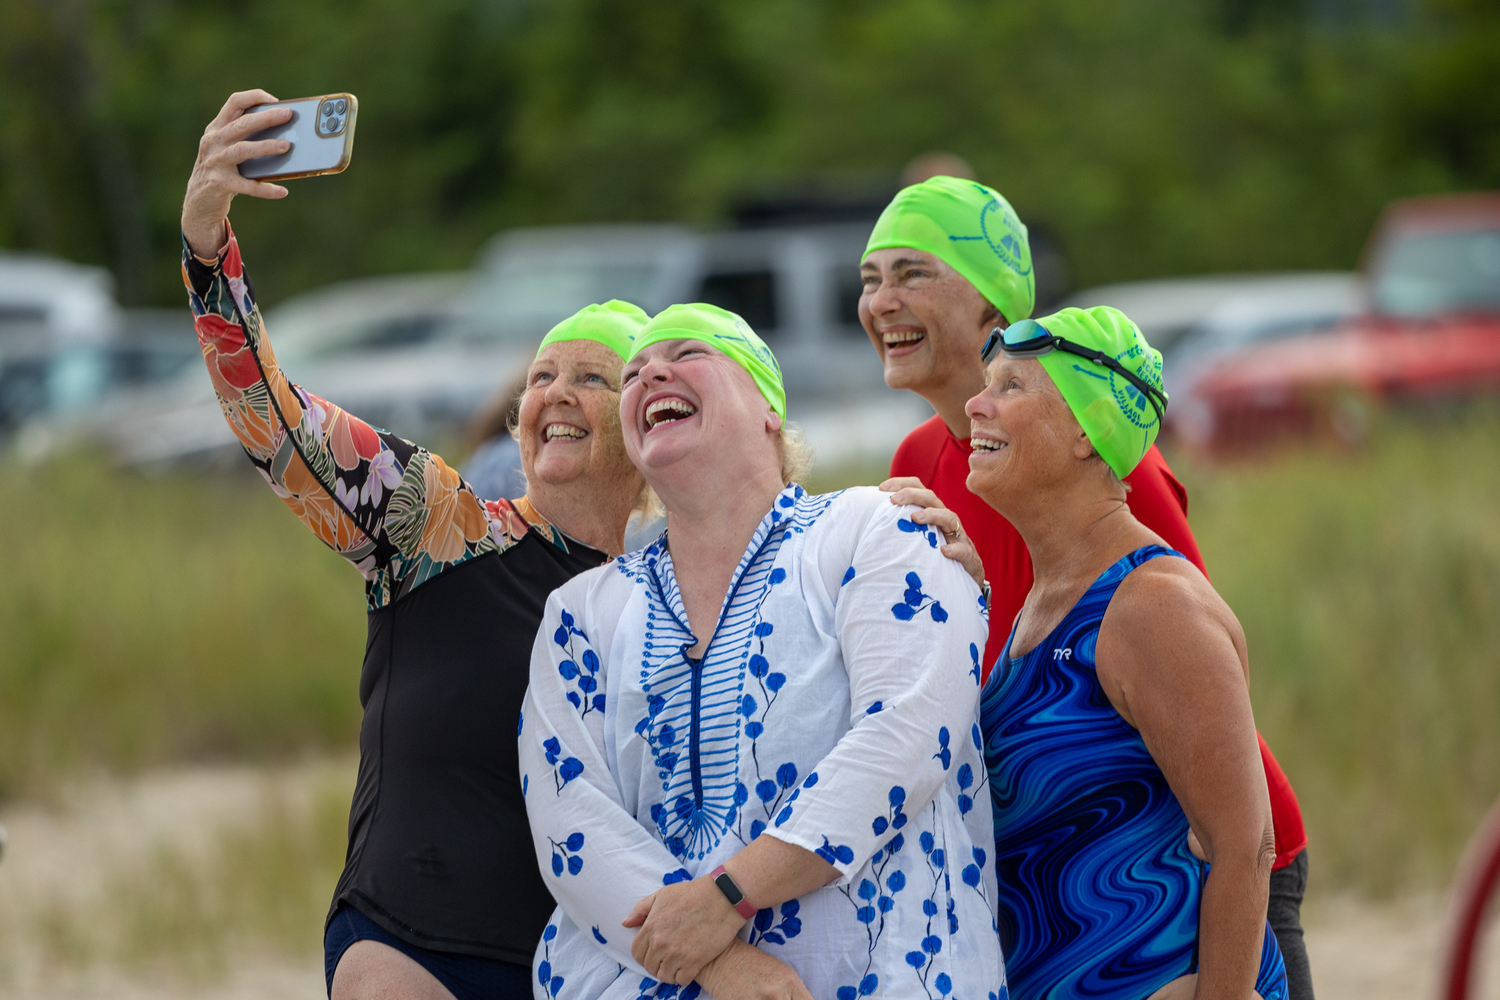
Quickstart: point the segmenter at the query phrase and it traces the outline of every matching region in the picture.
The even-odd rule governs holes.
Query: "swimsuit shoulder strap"
[[[1080,599],[1054,634],[1078,637],[1085,631],[1097,631],[1117,589],[1134,569],[1154,559],[1165,556],[1185,557],[1175,550],[1163,545],[1152,544],[1137,549],[1123,556],[1101,574]]]

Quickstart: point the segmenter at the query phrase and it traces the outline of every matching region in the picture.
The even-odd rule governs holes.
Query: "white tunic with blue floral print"
[[[697,997],[700,989],[655,982],[630,956],[633,934],[620,924],[638,900],[665,885],[706,874],[758,836],[769,835],[815,852],[839,870],[837,882],[757,915],[741,936],[793,967],[818,1000],[864,997],[985,999],[1006,997],[994,908],[993,835],[977,721],[980,657],[988,627],[979,589],[957,564],[941,556],[939,536],[872,487],[814,497],[795,484],[781,493],[755,533],[735,572],[715,632],[699,662],[684,655],[695,643],[663,541],[571,580],[551,595],[536,643],[520,732],[520,760],[538,861],[558,903],[534,962],[536,998]]]

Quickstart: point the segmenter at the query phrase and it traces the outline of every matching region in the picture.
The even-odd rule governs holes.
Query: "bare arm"
[[[625,927],[642,927],[631,948],[636,960],[660,979],[685,985],[700,977],[701,962],[733,945],[745,920],[711,879],[700,878],[664,887],[639,901],[624,922]],[[840,875],[836,868],[812,852],[772,837],[761,835],[723,864],[755,909],[773,907],[827,885]]]
[[[1133,572],[1119,589],[1099,630],[1097,661],[1101,684],[1123,718],[1138,730],[1181,805],[1211,867],[1200,906],[1198,1000],[1244,1000],[1253,992],[1263,940],[1270,870],[1274,855],[1270,807],[1249,698],[1244,636],[1232,613],[1199,573],[1180,559],[1157,559]]]
[[[700,984],[714,1000],[812,1000],[811,995],[798,976],[789,966],[756,947],[736,939],[721,955],[706,965],[699,977]]]

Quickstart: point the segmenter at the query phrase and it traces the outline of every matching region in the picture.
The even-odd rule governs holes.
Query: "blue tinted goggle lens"
[[[982,349],[982,362],[987,365],[1003,350],[1007,355],[1035,357],[1047,353],[1053,348],[1055,338],[1034,320],[1023,319],[1002,330],[995,328]]]

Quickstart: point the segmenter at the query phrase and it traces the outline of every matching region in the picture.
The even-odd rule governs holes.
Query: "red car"
[[[1369,308],[1362,315],[1332,328],[1246,350],[1223,359],[1195,384],[1190,399],[1172,401],[1181,414],[1174,429],[1193,443],[1217,453],[1250,449],[1286,437],[1329,437],[1357,442],[1369,408],[1390,402],[1450,399],[1500,391],[1500,196],[1500,192],[1406,199],[1387,206],[1367,246],[1361,268],[1368,282]]]

